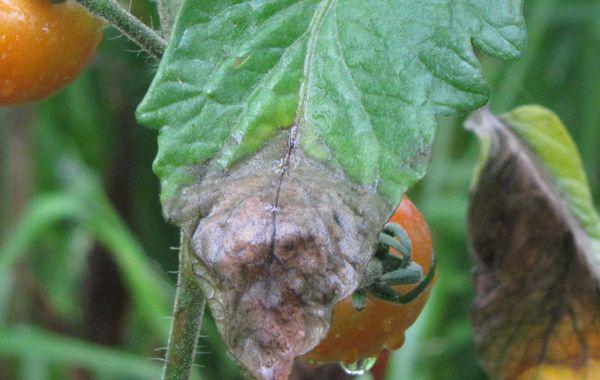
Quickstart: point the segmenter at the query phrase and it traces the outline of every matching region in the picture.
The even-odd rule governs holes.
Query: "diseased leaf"
[[[294,168],[284,177],[283,173],[274,172],[269,160],[263,155],[280,151],[271,147],[225,177],[204,180],[200,189],[190,191],[196,198],[188,200],[185,204],[197,204],[189,210],[199,209],[204,216],[191,231],[194,251],[193,266],[201,281],[213,315],[224,339],[235,357],[241,362],[252,377],[263,379],[287,379],[295,357],[305,353],[317,345],[327,332],[335,304],[352,293],[360,282],[371,254],[386,206],[376,195],[355,185],[300,154],[288,166]]]
[[[162,181],[162,200],[172,199],[181,187],[196,183],[208,171],[225,170],[262,147],[273,138],[280,128],[299,127],[298,142],[307,155],[332,167],[340,167],[351,180],[375,189],[395,206],[406,188],[425,174],[436,125],[434,116],[452,114],[476,108],[488,100],[488,90],[471,46],[471,40],[484,52],[504,59],[517,59],[523,50],[525,35],[521,12],[522,0],[394,0],[390,1],[338,0],[291,0],[215,1],[185,0],[169,45],[150,90],[137,111],[140,122],[161,131],[155,169]]]
[[[138,119],[146,125],[160,130],[159,149],[154,168],[162,183],[162,200],[166,217],[180,226],[194,244],[194,266],[209,298],[209,306],[230,349],[252,376],[265,379],[285,379],[296,356],[306,353],[326,335],[334,305],[357,287],[375,247],[377,233],[409,185],[425,175],[436,125],[434,117],[469,110],[485,103],[489,95],[470,42],[496,57],[515,59],[521,55],[525,35],[521,12],[521,0],[444,0],[440,1],[288,0],[184,0],[167,50],[147,96],[138,109]]]
[[[538,379],[555,378],[590,379],[599,376],[600,350],[600,252],[597,235],[600,222],[592,202],[587,182],[576,147],[559,119],[549,111],[537,106],[527,106],[497,118],[484,110],[471,117],[465,124],[482,139],[484,157],[472,195],[469,213],[469,234],[472,251],[476,258],[475,283],[477,294],[472,311],[472,321],[475,331],[477,348],[483,365],[493,379]]]

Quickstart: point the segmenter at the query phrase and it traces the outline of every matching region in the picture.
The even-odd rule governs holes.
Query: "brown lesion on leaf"
[[[476,336],[476,344],[484,367],[493,378],[508,379],[516,378],[528,368],[541,365],[557,365],[579,368],[585,367],[591,358],[600,359],[600,298],[593,272],[588,267],[586,256],[591,254],[582,229],[578,225],[548,174],[529,149],[505,124],[487,114],[486,119],[475,128],[485,128],[491,137],[490,154],[473,193],[469,213],[469,230],[471,249],[475,256],[477,264],[474,275],[477,294],[472,310],[472,320]]]
[[[371,189],[353,184],[341,174],[307,158],[299,148],[294,146],[293,130],[286,132],[253,158],[226,173],[207,174],[195,188],[186,189],[178,203],[167,208],[167,215],[180,224],[192,239],[195,256],[194,268],[203,286],[213,315],[230,350],[252,377],[262,379],[287,379],[295,358],[314,348],[326,334],[336,302],[352,293],[361,281],[364,270],[374,251],[377,232],[387,217],[388,205]]]

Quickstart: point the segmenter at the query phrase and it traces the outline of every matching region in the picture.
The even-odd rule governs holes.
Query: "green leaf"
[[[12,329],[0,329],[0,353],[7,356],[23,358],[27,359],[33,357],[42,358],[46,362],[53,362],[75,364],[89,369],[105,371],[112,374],[132,376],[137,379],[158,379],[161,372],[159,365],[149,359],[126,352],[99,346],[78,339],[63,337],[35,328],[27,328],[21,327]]]
[[[518,59],[522,53],[525,37],[520,0],[474,0],[410,1],[318,0],[216,1],[184,0],[170,43],[150,90],[138,109],[138,118],[141,123],[160,130],[158,154],[155,163],[155,171],[161,179],[163,201],[173,198],[181,188],[194,183],[207,173],[227,170],[244,158],[258,151],[275,137],[279,130],[295,125],[294,142],[311,158],[322,162],[331,168],[340,169],[354,182],[374,189],[395,205],[407,187],[422,177],[427,168],[438,115],[451,115],[481,106],[488,100],[488,91],[470,41],[484,52],[503,59]]]
[[[72,193],[41,195],[31,201],[20,222],[11,232],[10,237],[0,244],[0,285],[7,288],[11,279],[10,272],[15,262],[28,253],[27,248],[33,242],[50,226],[61,220],[75,220],[92,233],[114,256],[132,293],[136,295],[135,304],[151,326],[166,336],[168,329],[168,323],[160,318],[168,314],[167,302],[170,289],[166,281],[152,266],[147,260],[144,252],[138,241],[131,234],[103,194],[95,181],[84,173],[78,173],[80,181],[74,184]],[[7,301],[0,298],[0,311],[4,310],[3,303]],[[0,326],[4,322],[0,320]]]

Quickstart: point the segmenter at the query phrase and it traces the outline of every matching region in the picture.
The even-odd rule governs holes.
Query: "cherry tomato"
[[[0,105],[17,104],[44,98],[59,90],[74,79],[91,59],[102,37],[103,22],[89,13],[85,8],[73,0],[54,5],[48,0],[0,0]]]
[[[368,294],[365,308],[360,311],[355,310],[350,296],[339,302],[334,309],[332,325],[325,339],[312,351],[305,355],[306,360],[313,363],[330,362],[354,363],[361,359],[376,357],[384,350],[396,350],[404,344],[404,331],[414,323],[425,304],[434,281],[430,282],[421,295],[407,304],[398,304],[385,301]],[[422,267],[424,275],[428,273],[433,263],[433,252],[430,232],[421,214],[405,196],[400,205],[388,222],[398,223],[405,230],[412,242],[412,259]],[[398,293],[406,293],[418,285],[402,285],[393,287]],[[400,256],[398,252],[391,250],[394,255]]]

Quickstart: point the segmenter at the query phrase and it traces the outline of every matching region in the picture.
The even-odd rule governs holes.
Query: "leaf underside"
[[[435,115],[450,115],[479,107],[488,100],[488,90],[470,42],[484,52],[503,59],[517,59],[523,50],[525,37],[522,15],[522,0],[369,1],[359,0],[312,0],[222,1],[186,0],[177,20],[170,43],[150,90],[138,109],[138,119],[143,124],[160,130],[159,147],[154,169],[162,181],[162,198],[164,202],[176,196],[181,188],[196,182],[207,172],[226,170],[263,147],[283,128],[298,125],[297,141],[308,156],[345,173],[354,182],[375,189],[393,205],[397,204],[407,187],[422,177],[426,171],[436,127]]]
[[[497,118],[485,110],[472,117],[466,125],[477,133],[485,148],[485,155],[472,196],[468,219],[471,248],[476,259],[475,284],[477,295],[472,308],[472,317],[477,347],[482,363],[492,378],[512,379],[551,378],[594,378],[598,373],[600,354],[600,251],[596,234],[600,221],[594,208],[577,150],[560,120],[551,112],[536,106],[527,106]]]

